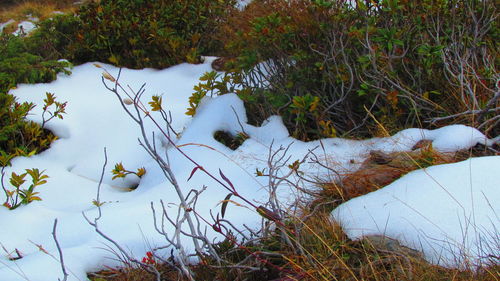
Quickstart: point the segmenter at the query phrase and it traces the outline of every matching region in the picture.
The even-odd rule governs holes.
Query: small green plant
[[[195,115],[197,107],[203,98],[208,95],[211,97],[217,94],[222,94],[226,93],[222,87],[226,87],[226,83],[222,83],[220,80],[221,74],[214,71],[209,72],[205,72],[199,79],[201,82],[194,86],[192,90],[195,90],[189,98],[189,107],[186,112],[186,115],[193,116]]]
[[[14,155],[8,155],[4,153],[0,153],[0,165],[2,166],[1,173],[1,181],[2,188],[6,196],[3,206],[11,210],[14,210],[22,205],[26,205],[34,201],[41,201],[42,199],[38,196],[39,192],[35,192],[35,188],[46,183],[48,176],[44,174],[44,170],[40,172],[38,168],[26,169],[24,173],[18,175],[18,174],[12,171],[9,181],[11,187],[7,187],[4,181],[5,179],[5,168],[11,165],[10,162]],[[27,187],[25,187],[26,180],[26,176],[31,177],[31,184]]]
[[[25,102],[21,104],[15,101],[15,96],[0,93],[0,149],[1,185],[6,197],[5,201],[2,205],[12,210],[35,201],[40,201],[39,193],[35,191],[35,188],[46,183],[48,176],[41,172],[36,168],[26,169],[24,173],[19,174],[12,172],[9,179],[10,187],[5,184],[5,168],[11,165],[11,159],[17,156],[24,156],[29,157],[49,147],[50,143],[58,138],[45,128],[45,124],[56,117],[62,119],[65,112],[66,102],[62,103],[56,101],[54,93],[46,93],[46,97],[42,115],[42,124],[40,125],[34,122],[25,120],[28,113],[33,109],[35,105],[31,103]],[[26,187],[27,176],[31,177],[31,184]],[[44,116],[48,114],[48,119]]]
[[[189,106],[185,114],[190,116],[194,116],[197,108],[202,99],[206,96],[212,97],[218,95],[222,95],[230,93],[235,93],[242,97],[248,92],[248,89],[242,89],[238,87],[241,83],[241,73],[237,72],[223,73],[219,73],[215,71],[209,71],[211,72],[206,72],[199,78],[200,82],[193,87],[194,92],[192,94],[189,98]]]
[[[51,93],[46,93],[46,97],[44,101],[41,125],[31,121],[27,121],[26,117],[35,106],[33,103],[26,102],[22,103],[18,103],[13,95],[0,93],[0,151],[7,154],[12,154],[16,156],[29,156],[47,149],[52,142],[58,138],[49,131],[45,129],[45,125],[54,118],[62,119],[65,112],[66,102],[61,102],[57,101],[55,95]]]
[[[133,174],[140,178],[146,173],[146,171],[144,167],[136,169],[138,170],[136,171],[132,171],[125,169],[122,163],[120,162],[121,163],[117,163],[112,171],[113,176],[112,178],[113,180],[117,178],[124,178],[128,175]]]
[[[46,94],[46,98],[44,99],[44,103],[42,115],[42,122],[41,127],[44,128],[45,124],[54,118],[64,119],[63,118],[63,114],[65,114],[65,108],[67,104],[67,102],[62,103],[55,100],[55,95],[52,93],[47,92]],[[49,115],[48,119],[44,118],[47,113]],[[52,106],[55,110],[49,111]]]
[[[46,83],[54,80],[60,72],[70,74],[69,68],[71,64],[65,61],[58,61],[45,58],[37,54],[30,44],[31,37],[19,37],[3,33],[0,37],[0,151],[10,154],[27,156],[33,152],[37,153],[47,148],[57,138],[49,131],[44,129],[46,122],[56,117],[62,119],[66,104],[56,101],[54,95],[47,93],[42,117],[43,121],[41,125],[26,120],[26,116],[36,106],[30,102],[18,103],[13,95],[7,92],[21,83]]]
[[[290,106],[290,112],[295,115],[295,131],[293,135],[298,137],[300,132],[306,132],[307,130],[306,128],[308,119],[305,117],[316,119],[319,117],[318,114],[319,113],[318,106],[320,103],[320,98],[316,96],[313,96],[309,93],[303,96],[294,96],[292,99],[292,103]]]

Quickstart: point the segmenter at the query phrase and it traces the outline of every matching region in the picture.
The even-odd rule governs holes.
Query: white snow
[[[44,93],[53,92],[59,101],[68,101],[64,120],[53,120],[46,125],[60,138],[47,150],[30,158],[20,157],[13,160],[13,166],[6,168],[6,176],[13,171],[20,173],[29,168],[38,168],[50,176],[48,183],[37,188],[42,201],[29,204],[12,211],[0,207],[0,244],[10,253],[19,250],[24,257],[15,261],[9,260],[5,252],[0,257],[0,274],[2,281],[30,280],[35,281],[52,281],[62,277],[56,248],[51,235],[53,220],[58,217],[58,237],[70,275],[68,280],[86,280],[86,272],[117,265],[114,255],[105,249],[111,245],[99,237],[83,218],[82,212],[92,219],[97,213],[97,208],[91,203],[95,199],[104,157],[103,149],[107,148],[108,164],[100,194],[103,214],[100,224],[102,231],[120,243],[134,257],[140,259],[150,248],[165,244],[165,239],[154,230],[150,205],[152,201],[157,208],[161,199],[168,205],[168,210],[175,215],[179,201],[172,187],[156,164],[138,144],[139,129],[124,112],[115,96],[104,88],[101,82],[102,70],[89,63],[74,68],[71,76],[60,75],[56,81],[46,84],[22,85],[10,92],[23,101],[31,101],[38,105],[28,118],[40,123]],[[211,58],[199,65],[182,64],[163,70],[135,70],[123,69],[120,82],[136,90],[146,82],[146,91],[141,101],[146,105],[152,95],[162,95],[164,107],[172,113],[174,130],[183,132],[175,144],[217,177],[220,169],[231,180],[237,191],[256,205],[267,203],[269,178],[254,176],[255,170],[267,168],[268,155],[282,146],[287,148],[288,164],[304,157],[310,150],[314,150],[314,158],[341,172],[358,168],[371,150],[393,151],[410,150],[421,139],[432,140],[436,149],[444,151],[469,147],[478,143],[490,143],[480,132],[467,126],[457,125],[434,130],[407,129],[391,137],[359,141],[337,138],[305,143],[291,138],[279,117],[273,116],[259,128],[247,124],[246,114],[242,101],[234,94],[204,99],[193,119],[185,115],[189,97],[202,74],[210,69]],[[220,203],[229,192],[199,171],[187,182],[194,165],[170,146],[153,125],[149,121],[145,127],[149,136],[154,132],[160,154],[168,151],[172,169],[183,190],[207,188],[200,196],[196,211],[210,221],[210,210],[216,215],[220,210]],[[225,217],[238,227],[259,228],[262,222],[260,216],[246,204],[234,197],[230,198],[246,208],[229,203]],[[243,131],[250,136],[235,152],[215,140],[212,134],[218,130],[224,130],[234,134]],[[144,166],[147,171],[142,180],[130,174],[125,180],[111,180],[111,170],[118,161],[131,171]],[[313,161],[307,161],[299,168],[312,178],[334,178],[331,173]],[[280,185],[277,192],[285,208],[303,195],[290,185]],[[209,238],[223,240],[209,225],[204,225]],[[187,251],[193,251],[192,240],[185,238],[183,242]],[[495,167],[491,163],[485,167],[479,163],[478,167],[485,173]],[[103,66],[115,76],[119,69],[108,65]],[[483,228],[482,219],[476,216],[474,227]],[[126,193],[123,188],[139,184],[136,190]],[[498,204],[498,197],[490,196],[491,206]],[[306,182],[298,182],[303,188],[315,188]],[[440,205],[451,206],[450,199],[442,197],[445,201]],[[478,181],[491,182],[480,176],[472,178]],[[40,251],[36,245],[41,245],[50,255]],[[426,219],[414,216],[415,224]],[[351,217],[344,217],[341,221],[347,225]],[[479,191],[474,191],[476,201],[480,200]],[[477,160],[472,160],[469,167],[475,167]],[[280,174],[288,173],[286,164]],[[5,198],[3,192],[0,196],[1,203]],[[451,218],[457,218],[456,213],[450,214]],[[437,233],[429,227],[430,234]],[[497,220],[489,224],[498,225]]]
[[[252,2],[252,0],[238,0],[236,6],[238,9],[243,10],[244,10],[246,6]]]
[[[22,35],[27,35],[31,33],[37,27],[36,24],[39,20],[39,19],[28,14],[26,20],[17,23],[17,28],[12,34],[17,36]],[[16,21],[12,19],[11,19],[6,22],[2,23],[0,23],[0,33],[2,33],[5,27],[6,27],[11,24],[16,23]]]
[[[426,258],[433,263],[452,267],[475,266],[488,263],[490,257],[497,256],[500,244],[498,228],[499,224],[500,203],[500,176],[498,172],[500,156],[489,157],[473,158],[462,162],[435,166],[411,172],[393,183],[379,190],[351,200],[337,207],[332,214],[333,218],[339,221],[351,239],[358,239],[366,235],[384,235],[399,240],[402,244],[414,249],[422,250]]]
[[[23,21],[18,24],[18,27],[16,31],[11,34],[18,35],[25,35],[30,34],[36,27],[36,23],[35,25],[34,21],[28,20],[27,21]]]

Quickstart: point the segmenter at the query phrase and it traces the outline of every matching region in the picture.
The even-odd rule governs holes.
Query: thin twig
[[[66,270],[64,262],[62,250],[59,243],[57,239],[56,232],[57,225],[58,221],[57,217],[54,221],[53,229],[52,234],[54,240],[59,254],[59,260],[61,268],[63,273],[63,277],[62,281],[66,281],[69,275],[66,271]],[[59,280],[61,281],[61,279],[57,279]]]

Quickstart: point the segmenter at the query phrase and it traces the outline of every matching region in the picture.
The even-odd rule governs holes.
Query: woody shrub
[[[498,25],[494,1],[484,0],[452,1],[407,1],[401,0],[359,1],[351,6],[348,1],[308,0],[279,1],[275,0],[256,0],[243,11],[235,13],[226,29],[225,43],[232,61],[226,65],[233,73],[243,73],[242,86],[248,90],[242,96],[253,114],[250,118],[259,123],[273,113],[282,115],[285,123],[294,136],[305,140],[321,137],[349,134],[364,135],[372,134],[378,120],[394,131],[408,126],[430,127],[459,122],[470,124],[492,135],[498,134],[498,81],[500,76],[496,64],[498,60]]]
[[[62,72],[69,74],[68,68],[70,64],[64,61],[49,60],[32,53],[28,46],[25,38],[5,34],[0,36],[0,153],[19,155],[27,155],[41,151],[47,148],[56,137],[49,131],[44,129],[39,125],[25,119],[35,105],[27,102],[21,103],[17,102],[15,97],[7,92],[21,83],[46,83],[55,79],[58,73]],[[54,100],[50,99],[48,106],[56,105]]]
[[[46,59],[66,59],[75,62],[77,57],[82,57],[89,54],[85,45],[77,44],[78,41],[76,35],[83,25],[81,20],[76,14],[61,14],[42,21],[38,24],[38,28],[31,33],[29,37],[26,38],[26,43],[31,53],[36,54]]]
[[[193,63],[199,62],[200,55],[212,54],[221,48],[220,44],[210,39],[210,34],[216,31],[219,25],[224,19],[228,11],[234,4],[235,0],[223,0],[219,1],[203,0],[188,1],[184,0],[169,0],[151,1],[137,0],[131,1],[112,0],[108,1],[92,1],[82,6],[78,13],[79,29],[74,35],[75,40],[69,48],[74,62],[101,61],[133,68],[140,68],[149,67],[160,68],[187,61]]]
[[[5,93],[20,83],[46,83],[54,80],[59,72],[70,73],[67,69],[70,65],[67,61],[59,61],[47,59],[33,52],[28,43],[26,38],[16,36],[7,34],[0,35],[0,92]]]

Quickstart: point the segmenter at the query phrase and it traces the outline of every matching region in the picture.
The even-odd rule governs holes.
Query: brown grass
[[[88,278],[93,281],[155,281],[156,279],[154,275],[140,268],[134,267],[124,267],[122,268],[111,268],[97,272],[88,274]],[[186,280],[175,270],[168,266],[159,264],[156,269],[160,272],[163,279],[161,280],[180,280],[178,281]]]
[[[323,190],[310,206],[303,206],[302,217],[290,218],[286,222],[288,242],[283,238],[283,232],[279,230],[259,242],[245,245],[251,252],[258,253],[260,260],[248,258],[245,266],[256,268],[261,267],[264,271],[258,272],[229,266],[221,267],[211,263],[209,257],[199,264],[192,265],[192,270],[196,275],[196,280],[216,280],[227,281],[231,280],[314,281],[319,280],[386,281],[400,281],[404,280],[421,281],[489,281],[500,280],[500,264],[496,263],[477,269],[450,269],[428,263],[419,252],[401,245],[397,240],[381,236],[369,237],[359,241],[350,240],[339,225],[332,221],[330,217],[331,210],[337,205],[350,199],[370,192],[388,184],[410,171],[434,165],[461,161],[470,157],[492,155],[492,152],[480,146],[450,154],[444,154],[436,152],[429,141],[423,141],[414,146],[414,151],[388,154],[373,151],[360,170],[348,176],[340,183],[328,183],[323,185]],[[90,276],[93,281],[111,280],[116,281],[154,281],[154,277],[139,269],[119,269],[99,272],[100,279]],[[226,252],[220,254],[235,264],[249,256],[248,252],[237,248],[226,247]],[[165,280],[185,280],[169,267],[159,266],[159,270],[164,272]],[[262,259],[270,262],[274,265],[263,264]]]
[[[307,273],[301,280],[411,280],[417,281],[422,280],[461,280],[499,280],[500,274],[500,266],[496,265],[476,271],[468,270],[448,269],[430,264],[412,250],[399,245],[388,247],[383,243],[375,243],[370,240],[352,241],[347,238],[340,227],[332,222],[329,217],[329,211],[322,214],[310,217],[308,221],[303,222],[303,231],[300,238],[302,245],[310,256],[302,256],[289,254],[285,257],[290,263],[295,265],[296,270]],[[390,242],[395,240],[386,239]]]
[[[424,260],[417,252],[399,245],[390,246],[373,239],[366,239],[359,241],[352,241],[345,234],[340,226],[331,221],[329,217],[329,212],[319,212],[312,216],[305,216],[303,220],[298,218],[287,226],[295,230],[294,235],[288,235],[294,245],[285,243],[280,233],[276,233],[272,236],[262,240],[262,244],[248,246],[260,253],[260,257],[274,263],[280,270],[269,278],[265,278],[266,274],[256,275],[255,271],[241,269],[237,271],[230,266],[220,267],[205,262],[191,266],[197,281],[214,280],[226,281],[245,280],[266,281],[328,281],[333,280],[372,281],[401,281],[405,280],[420,281],[489,281],[500,280],[500,265],[497,264],[477,270],[467,270],[451,269],[433,265]],[[92,281],[102,281],[106,280],[115,281],[155,281],[154,276],[140,269],[133,269],[126,268],[107,270],[88,275]],[[187,280],[170,269],[165,270],[164,265],[158,265],[159,271],[163,273],[162,280]],[[255,268],[260,266],[264,269],[271,270],[268,266],[254,259],[248,259],[247,265]],[[266,258],[266,253],[274,253]],[[387,238],[392,244],[394,240]],[[282,256],[276,259],[277,254]]]
[[[4,23],[11,19],[15,21],[14,23],[9,25],[4,31],[7,33],[12,32],[17,28],[17,24],[32,17],[37,18],[41,21],[54,16],[54,12],[56,11],[64,13],[74,13],[80,5],[75,5],[73,0],[26,0],[24,1],[5,1],[0,2],[0,23]]]

